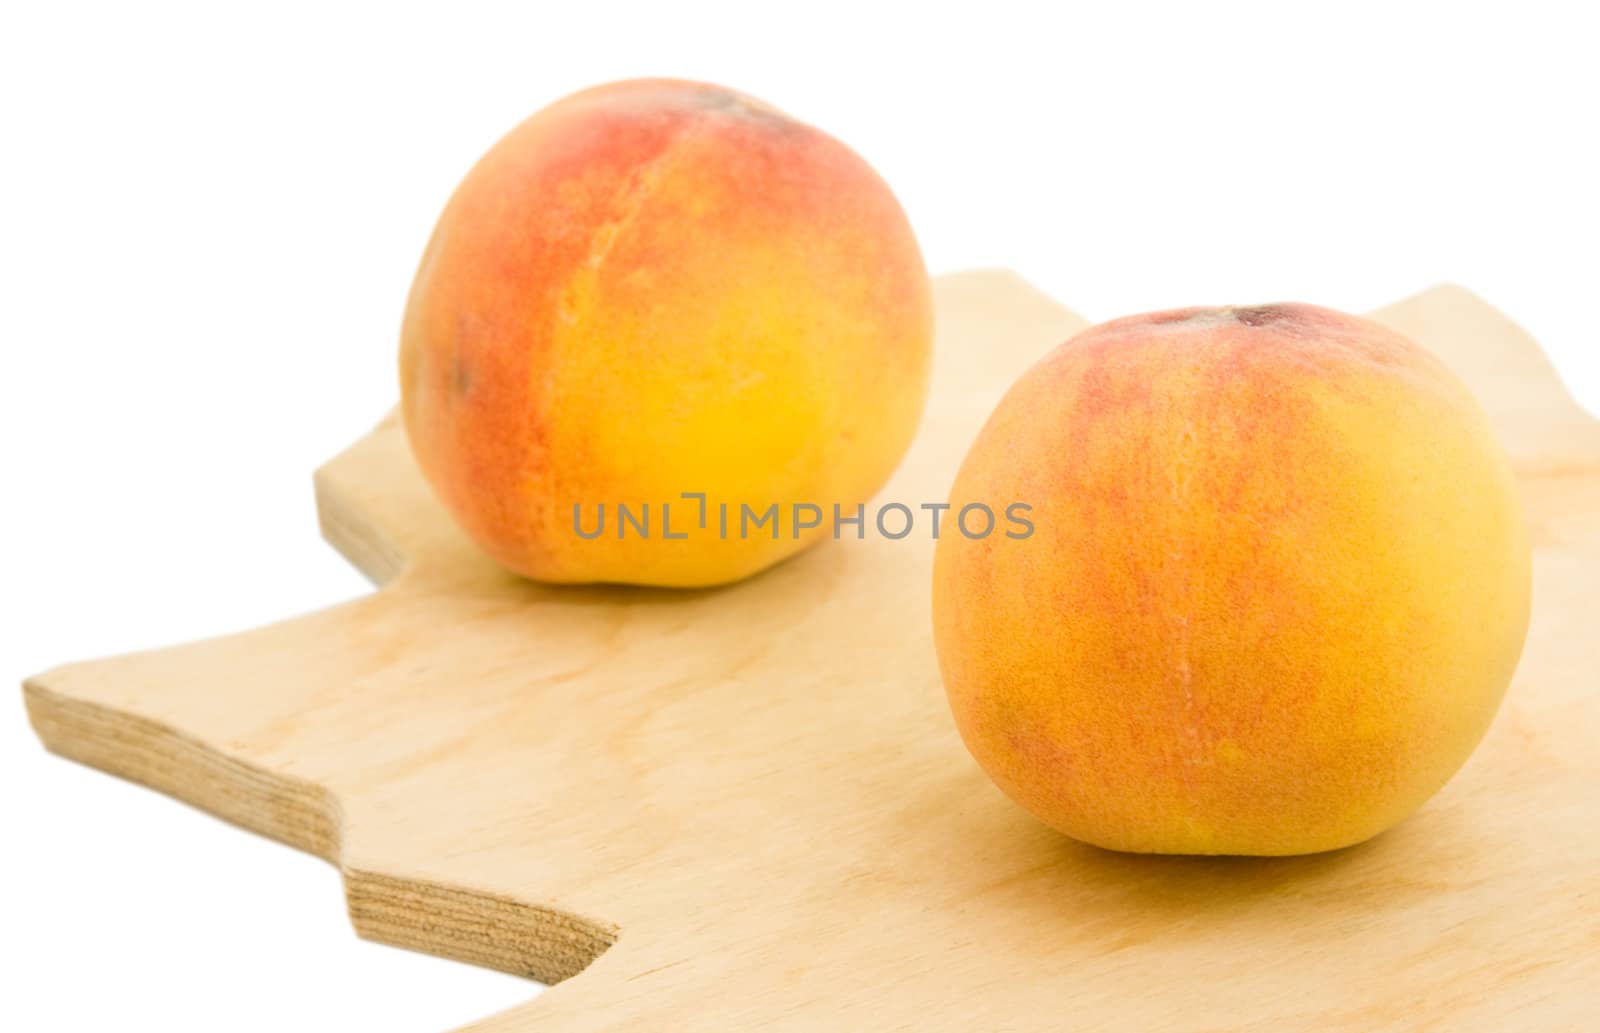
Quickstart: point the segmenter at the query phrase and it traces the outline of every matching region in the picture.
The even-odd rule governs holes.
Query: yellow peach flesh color
[[[470,172],[443,213],[416,277],[402,331],[401,370],[404,421],[421,469],[453,516],[482,548],[515,572],[543,581],[705,586],[747,577],[831,535],[834,504],[849,515],[887,480],[912,438],[926,395],[932,339],[931,293],[925,266],[904,214],[883,181],[845,145],[754,100],[715,86],[644,79],[584,91],[542,110],[502,139]],[[826,519],[796,537],[787,516],[779,535],[698,528],[698,503],[680,497],[703,492],[712,508],[819,506]],[[616,506],[652,510],[649,533],[619,532]],[[575,532],[574,506],[591,532],[600,506],[608,510],[605,531],[591,540]],[[685,541],[663,535],[661,506],[672,503],[673,535],[694,531]]]
[[[1413,812],[1462,765],[1490,723],[1519,658],[1529,618],[1530,552],[1512,472],[1482,412],[1458,379],[1421,348],[1380,325],[1309,305],[1184,311],[1113,321],[1068,341],[1022,377],[994,412],[959,471],[950,504],[1029,502],[1036,531],[1029,539],[940,537],[934,573],[935,635],[948,698],[970,752],[1004,791],[1047,823],[1082,841],[1129,852],[1282,855],[1328,850],[1364,841]]]

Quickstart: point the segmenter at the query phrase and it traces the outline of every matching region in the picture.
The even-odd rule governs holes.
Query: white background
[[[0,17],[0,316],[5,490],[0,674],[11,681],[67,659],[139,648],[255,625],[364,592],[367,586],[316,538],[309,473],[393,404],[395,334],[408,281],[437,211],[466,167],[510,125],[563,93],[608,79],[658,73],[720,81],[764,98],[856,146],[897,189],[935,270],[1009,264],[1092,319],[1184,304],[1307,300],[1362,311],[1447,279],[1474,288],[1540,337],[1582,402],[1600,409],[1596,316],[1600,101],[1594,29],[1529,2],[1477,14],[1466,4],[1044,5],[1032,10],[986,0],[949,8],[667,3],[637,7],[569,0],[488,8],[451,2],[427,11],[309,5],[7,3]],[[357,941],[348,929],[336,871],[165,799],[43,754],[14,693],[0,717],[0,1030],[442,1030],[527,998],[530,983]]]

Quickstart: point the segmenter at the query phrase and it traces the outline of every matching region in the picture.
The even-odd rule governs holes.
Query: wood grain
[[[471,1027],[483,1031],[724,1030],[1174,1031],[1593,1030],[1600,1019],[1600,642],[1595,619],[1600,563],[1600,428],[1568,398],[1534,341],[1472,294],[1444,286],[1377,313],[1443,355],[1483,398],[1516,461],[1536,540],[1535,616],[1525,659],[1493,730],[1465,770],[1416,817],[1366,845],[1331,854],[1291,859],[1189,859],[1115,855],[1064,840],[1007,802],[968,758],[952,729],[935,668],[927,610],[931,543],[926,536],[829,544],[745,583],[720,590],[550,589],[514,580],[480,558],[448,522],[414,471],[400,429],[390,420],[317,473],[323,533],[383,589],[347,605],[223,639],[59,668],[26,681],[29,715],[50,750],[159,789],[340,865],[356,930],[368,937],[562,984],[526,1005]],[[922,434],[882,500],[941,501],[967,444],[1009,381],[1083,322],[1008,273],[977,271],[937,281],[939,336],[934,396]]]

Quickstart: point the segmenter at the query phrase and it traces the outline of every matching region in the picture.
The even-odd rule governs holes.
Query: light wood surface
[[[470,1027],[487,1031],[1135,1031],[1596,1030],[1600,1015],[1600,428],[1571,402],[1536,345],[1504,317],[1465,291],[1442,286],[1378,313],[1454,364],[1484,400],[1517,463],[1536,543],[1535,615],[1524,661],[1491,733],[1462,773],[1414,818],[1368,844],[1332,854],[1289,859],[1193,859],[1116,855],[1066,841],[1002,798],[961,748],[945,706],[930,641],[928,536],[828,544],[742,585],[702,592],[544,588],[517,581],[478,558],[431,498],[392,419],[317,473],[323,533],[383,589],[347,605],[232,637],[55,669],[25,683],[29,715],[50,750],[162,790],[339,864],[360,935],[552,981],[569,979],[532,1002]],[[939,341],[934,393],[922,434],[882,500],[941,501],[968,442],[1010,380],[1084,323],[1007,272],[970,272],[937,281]]]

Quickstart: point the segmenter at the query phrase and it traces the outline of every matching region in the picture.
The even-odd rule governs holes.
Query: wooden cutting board
[[[1118,855],[1073,843],[1041,826],[994,790],[959,744],[938,683],[928,617],[929,538],[832,542],[749,582],[719,590],[552,589],[517,581],[479,558],[430,497],[391,418],[316,475],[324,535],[383,588],[372,597],[256,631],[182,647],[62,667],[26,682],[28,712],[50,750],[154,787],[339,864],[360,935],[553,982],[570,980],[525,1005],[470,1028],[489,1031],[1140,1031],[1600,1030],[1600,428],[1569,399],[1535,343],[1499,313],[1459,288],[1440,287],[1377,313],[1451,362],[1488,406],[1520,473],[1536,545],[1535,616],[1522,666],[1489,736],[1461,774],[1414,818],[1370,843],[1333,854],[1287,859],[1200,859]],[[938,369],[924,430],[883,500],[942,501],[966,446],[1007,384],[1084,322],[1006,272],[972,272],[938,280]]]

